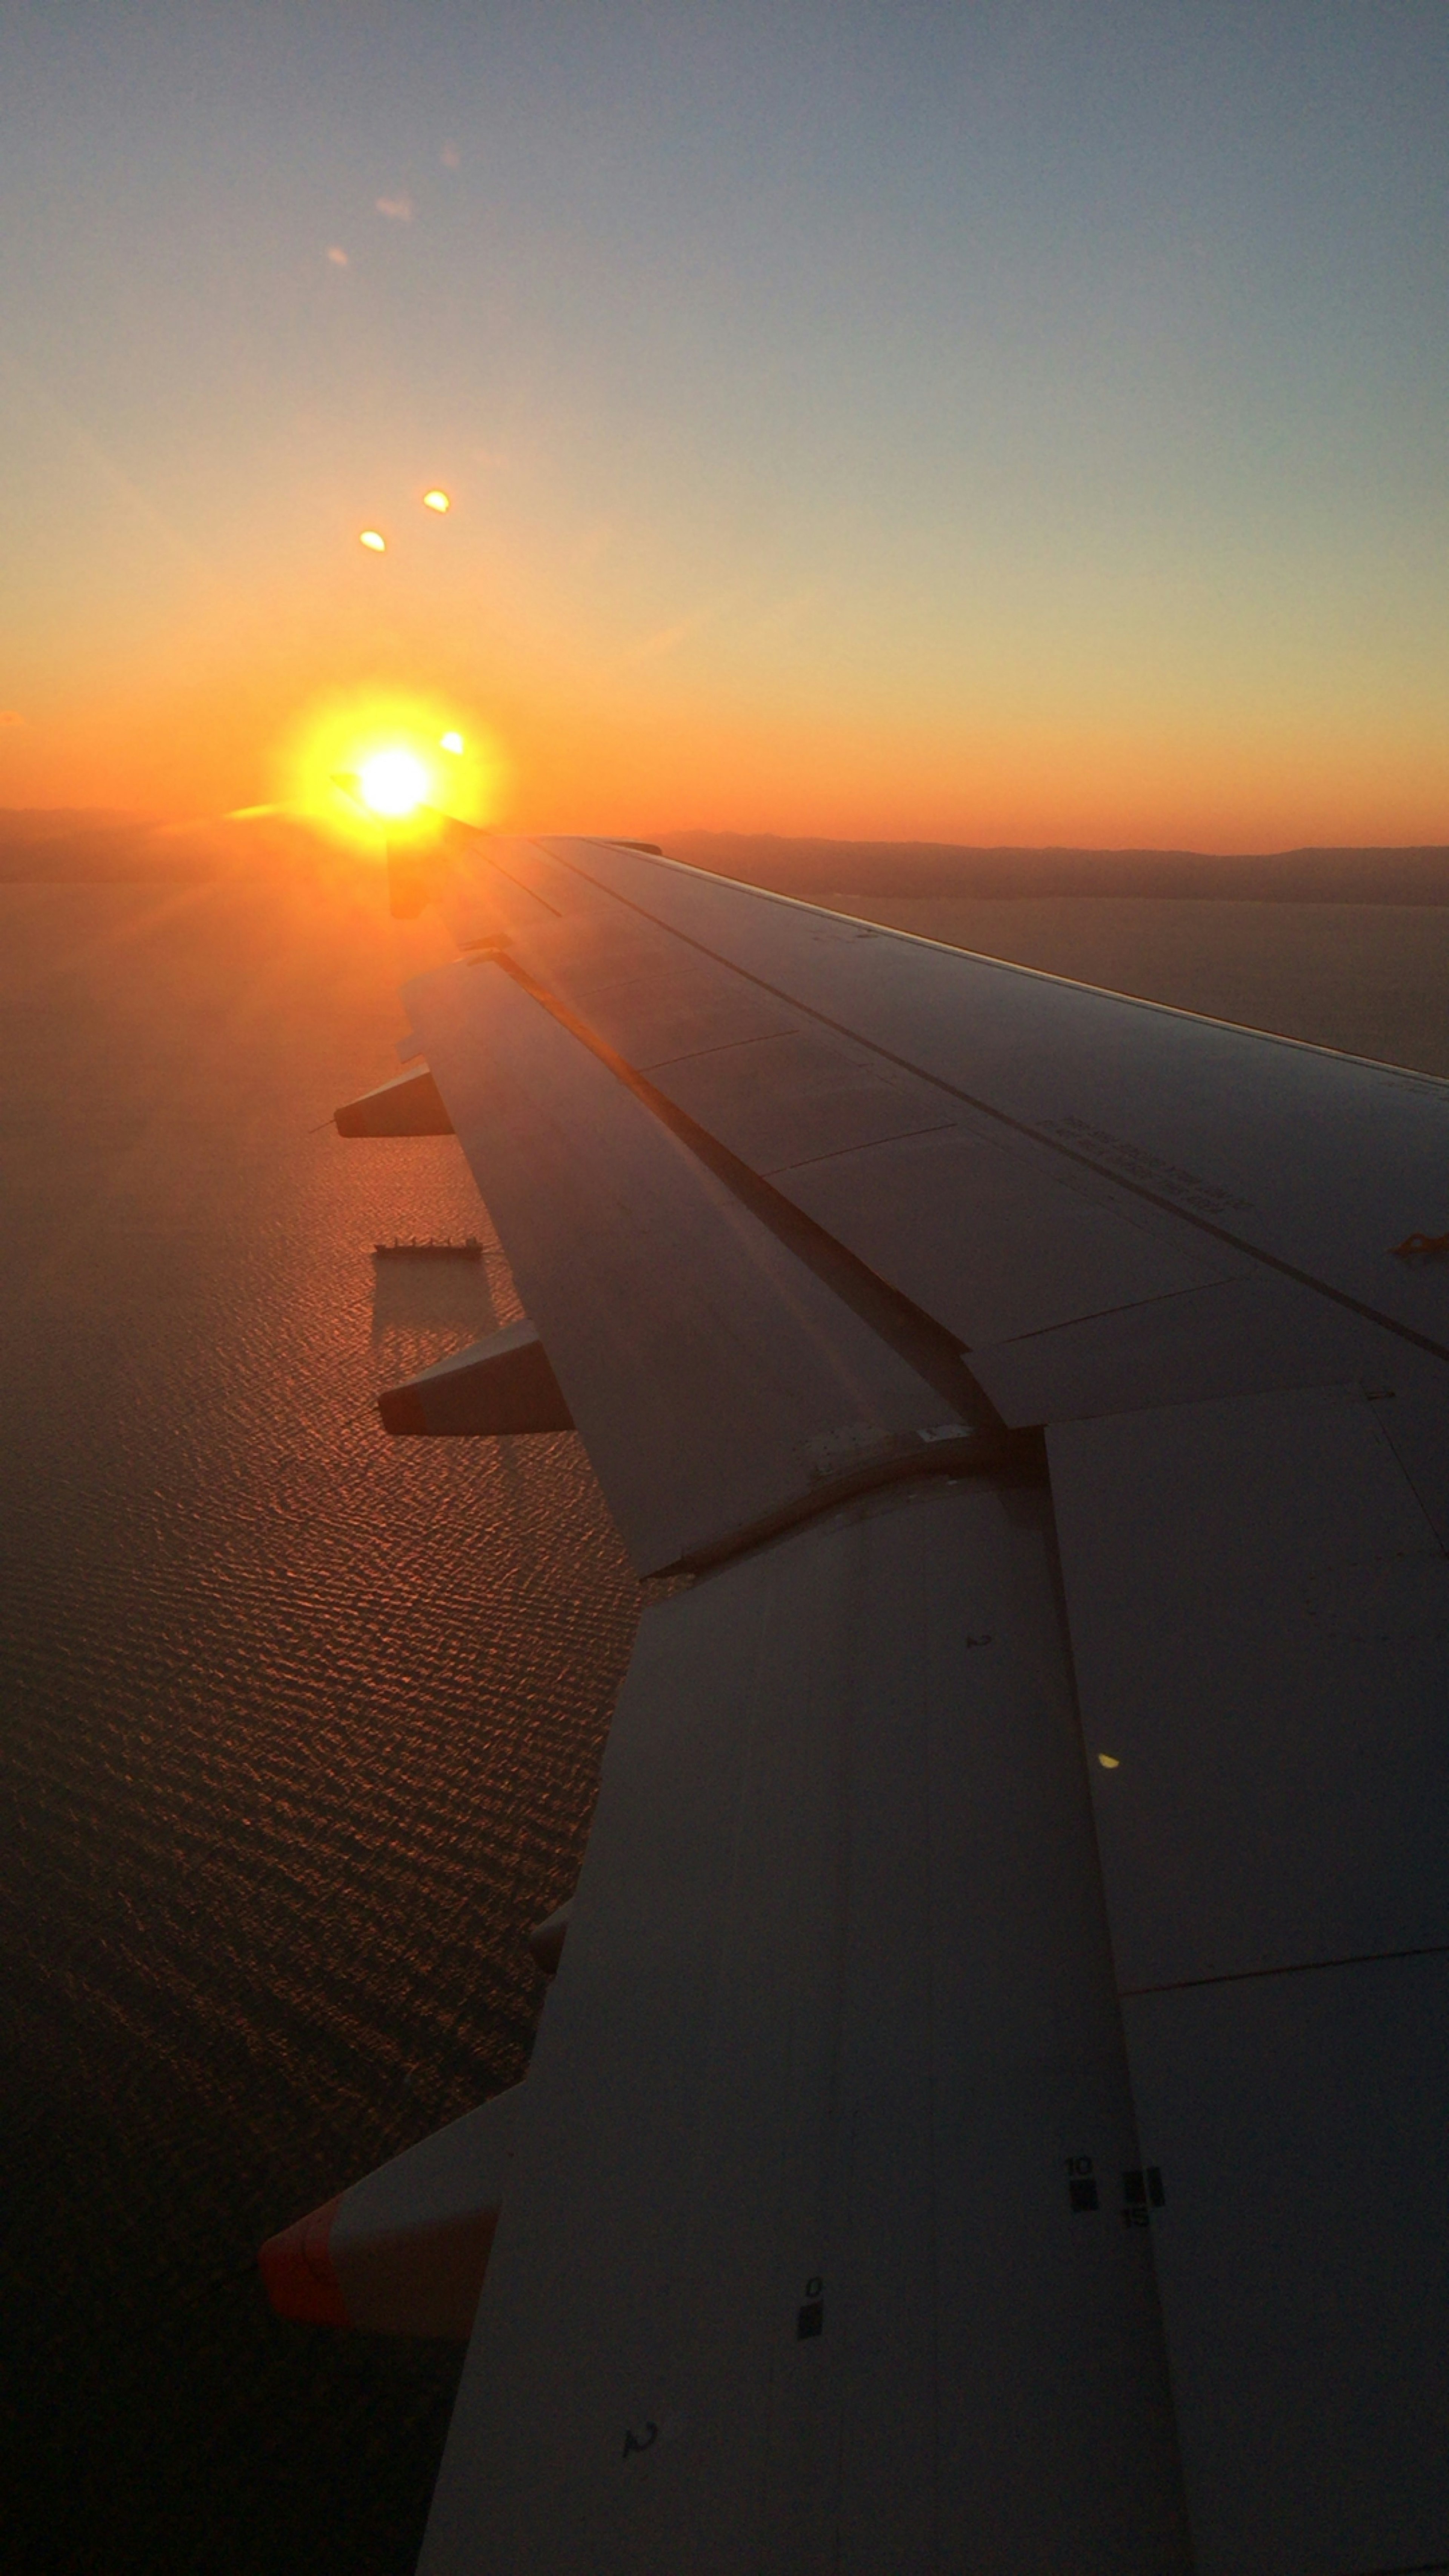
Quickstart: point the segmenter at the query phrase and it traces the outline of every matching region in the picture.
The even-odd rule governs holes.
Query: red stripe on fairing
[[[341,2200],[341,2194],[266,2241],[257,2258],[268,2297],[276,2314],[293,2321],[345,2327],[350,2322],[329,2252],[331,2231]]]

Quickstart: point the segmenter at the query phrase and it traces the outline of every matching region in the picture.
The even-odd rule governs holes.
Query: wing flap
[[[434,2505],[422,2576],[560,2576],[599,2566],[652,2575],[857,2565],[912,2576],[957,2566],[1072,2567],[1076,2576],[1155,2576],[1185,2564],[1147,2241],[1119,2224],[1114,2175],[1137,2160],[1043,1514],[981,1482],[859,1503],[647,1611],[611,1735],[601,1795],[563,1960],[523,2094],[524,2129]],[[1089,2167],[1103,2179],[1098,2206],[1073,2206],[1069,2173]]]

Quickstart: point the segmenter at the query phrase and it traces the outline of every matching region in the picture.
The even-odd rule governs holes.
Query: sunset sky
[[[1233,848],[1449,838],[1449,11],[1440,0],[1053,1],[519,0],[11,3],[0,8],[0,806],[99,804],[191,817],[279,799],[318,707],[418,696],[488,752],[498,820],[646,834],[688,828]]]

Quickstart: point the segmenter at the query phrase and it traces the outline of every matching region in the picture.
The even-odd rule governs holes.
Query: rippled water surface
[[[259,2238],[522,2072],[541,1989],[520,1934],[570,1888],[587,1826],[603,1733],[634,1630],[636,1591],[576,1440],[389,1443],[375,1419],[375,1388],[519,1311],[453,1139],[342,1143],[326,1124],[334,1102],[394,1071],[400,977],[446,952],[435,930],[387,925],[371,892],[274,884],[0,888],[3,1403],[0,1846],[5,2498],[0,2560],[6,2570],[399,2572],[412,2567],[459,2364],[448,2349],[285,2327],[269,2317],[248,2262]],[[482,1270],[373,1271],[377,1234],[477,1231],[490,1245]]]

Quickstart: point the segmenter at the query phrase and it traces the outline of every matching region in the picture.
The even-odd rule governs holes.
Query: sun
[[[479,828],[492,825],[509,792],[510,765],[504,746],[475,709],[431,691],[381,683],[330,691],[299,709],[276,753],[277,800],[366,861],[380,861],[386,841],[424,842],[444,831],[450,818]]]
[[[406,749],[391,748],[378,751],[364,761],[357,775],[363,801],[379,818],[404,819],[428,799],[431,781],[422,762]]]

